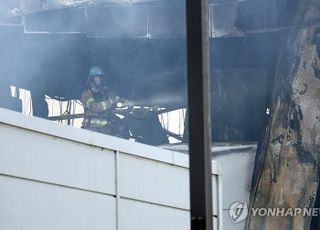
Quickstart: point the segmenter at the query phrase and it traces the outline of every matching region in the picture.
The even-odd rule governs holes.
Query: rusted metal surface
[[[277,208],[313,207],[319,182],[320,126],[320,23],[307,23],[320,17],[320,2],[309,0],[291,1],[294,18],[293,22],[302,26],[288,32],[284,42],[282,51],[279,60],[279,65],[274,85],[270,123],[266,130],[266,135],[261,147],[260,158],[257,162],[256,179],[251,196],[251,207]],[[250,216],[247,221],[246,228],[254,230],[265,229],[276,230],[309,229],[311,218],[300,215],[294,217],[258,217]]]

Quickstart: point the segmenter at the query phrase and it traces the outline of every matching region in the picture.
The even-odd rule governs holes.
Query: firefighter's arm
[[[109,95],[110,100],[117,106],[115,107],[124,107],[133,106],[134,104],[133,102],[125,98],[122,98],[117,95],[113,92],[110,92]]]
[[[82,103],[85,108],[94,113],[101,112],[105,111],[113,106],[113,101],[111,100],[104,100],[99,102],[95,101],[95,100],[91,92],[90,91],[86,91],[82,94],[81,101]]]
[[[124,98],[119,98],[117,103],[117,107],[130,107],[135,105],[136,104],[132,101]]]

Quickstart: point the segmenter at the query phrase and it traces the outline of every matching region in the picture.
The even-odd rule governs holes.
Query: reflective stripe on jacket
[[[89,126],[100,127],[105,126],[109,123],[111,123],[106,120],[107,119],[99,118],[85,118],[83,121],[83,127],[91,127]]]
[[[86,90],[82,93],[81,100],[82,104],[83,104],[85,111],[89,111],[93,114],[97,114],[105,111],[112,107],[113,105],[111,100],[107,100],[97,101],[95,100],[93,94],[91,90]]]

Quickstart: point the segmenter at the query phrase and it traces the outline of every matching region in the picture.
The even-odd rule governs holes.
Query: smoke
[[[156,106],[166,108],[172,108],[176,106],[180,107],[178,108],[183,108],[187,106],[187,98],[180,94],[168,94],[164,95],[160,95],[150,98],[141,99],[137,100],[134,100],[134,104],[139,105]]]
[[[162,106],[184,103],[182,98],[185,82],[185,54],[184,29],[180,29],[177,37],[176,29],[167,29],[164,25],[169,25],[165,15],[171,18],[171,22],[177,22],[180,17],[184,19],[183,8],[180,9],[180,14],[176,16],[176,11],[170,11],[170,6],[163,7],[158,5],[154,9],[152,5],[137,5],[133,3],[146,3],[155,1],[117,1],[31,0],[23,1],[0,1],[0,14],[5,17],[14,9],[19,8],[18,13],[23,13],[23,25],[0,26],[0,64],[1,76],[0,83],[4,89],[12,85],[26,89],[31,90],[33,95],[45,95],[67,99],[79,99],[84,88],[88,73],[88,69],[93,65],[99,65],[104,68],[108,76],[110,86],[120,95],[137,101],[141,104],[152,104]],[[176,91],[178,95],[170,94],[171,91]],[[169,96],[163,97],[160,92]]]
[[[0,14],[8,16],[16,7],[20,8],[13,15],[23,13],[24,25],[0,26],[0,68],[1,74],[0,83],[4,89],[12,85],[32,91],[32,95],[47,95],[68,100],[79,99],[86,83],[89,68],[93,65],[100,65],[106,71],[108,86],[120,96],[131,100],[140,105],[170,108],[187,107],[186,76],[186,41],[185,8],[183,0],[171,1],[149,1],[145,0],[127,1],[72,1],[26,0],[17,2],[8,0],[0,2]],[[220,83],[215,81],[213,76],[212,99],[213,116],[217,125],[215,133],[224,141],[224,130],[230,128],[226,125],[226,119],[230,120],[229,124],[240,124],[241,128],[249,126],[255,128],[244,116],[250,116],[237,107],[236,111],[227,110],[228,105],[238,101],[242,102],[251,97],[257,100],[250,100],[251,105],[244,103],[244,107],[261,109],[255,104],[263,105],[255,94],[258,90],[249,88],[250,83],[239,69],[261,68],[263,73],[273,71],[279,48],[275,35],[251,36],[245,39],[239,37],[211,39],[212,69],[236,69],[229,79],[225,71],[221,71]],[[238,14],[237,23],[244,28],[254,28],[257,24],[246,11],[250,2],[234,1],[211,1],[210,9],[212,28],[224,32],[233,32],[236,15]],[[246,91],[236,90],[243,85],[247,85]],[[255,93],[244,95],[237,95],[250,90]],[[211,14],[222,9],[220,14]],[[215,15],[221,17],[215,20]],[[221,101],[228,102],[223,105]]]
[[[10,0],[1,0],[0,3],[0,18],[7,16],[15,15],[18,7],[18,1]]]

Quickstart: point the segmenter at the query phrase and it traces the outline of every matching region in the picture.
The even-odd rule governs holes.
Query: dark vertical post
[[[187,46],[188,80],[189,137],[190,171],[190,185],[191,207],[191,230],[213,230],[212,217],[212,194],[211,161],[211,144],[210,87],[209,60],[209,19],[208,0],[186,0],[187,24]]]

